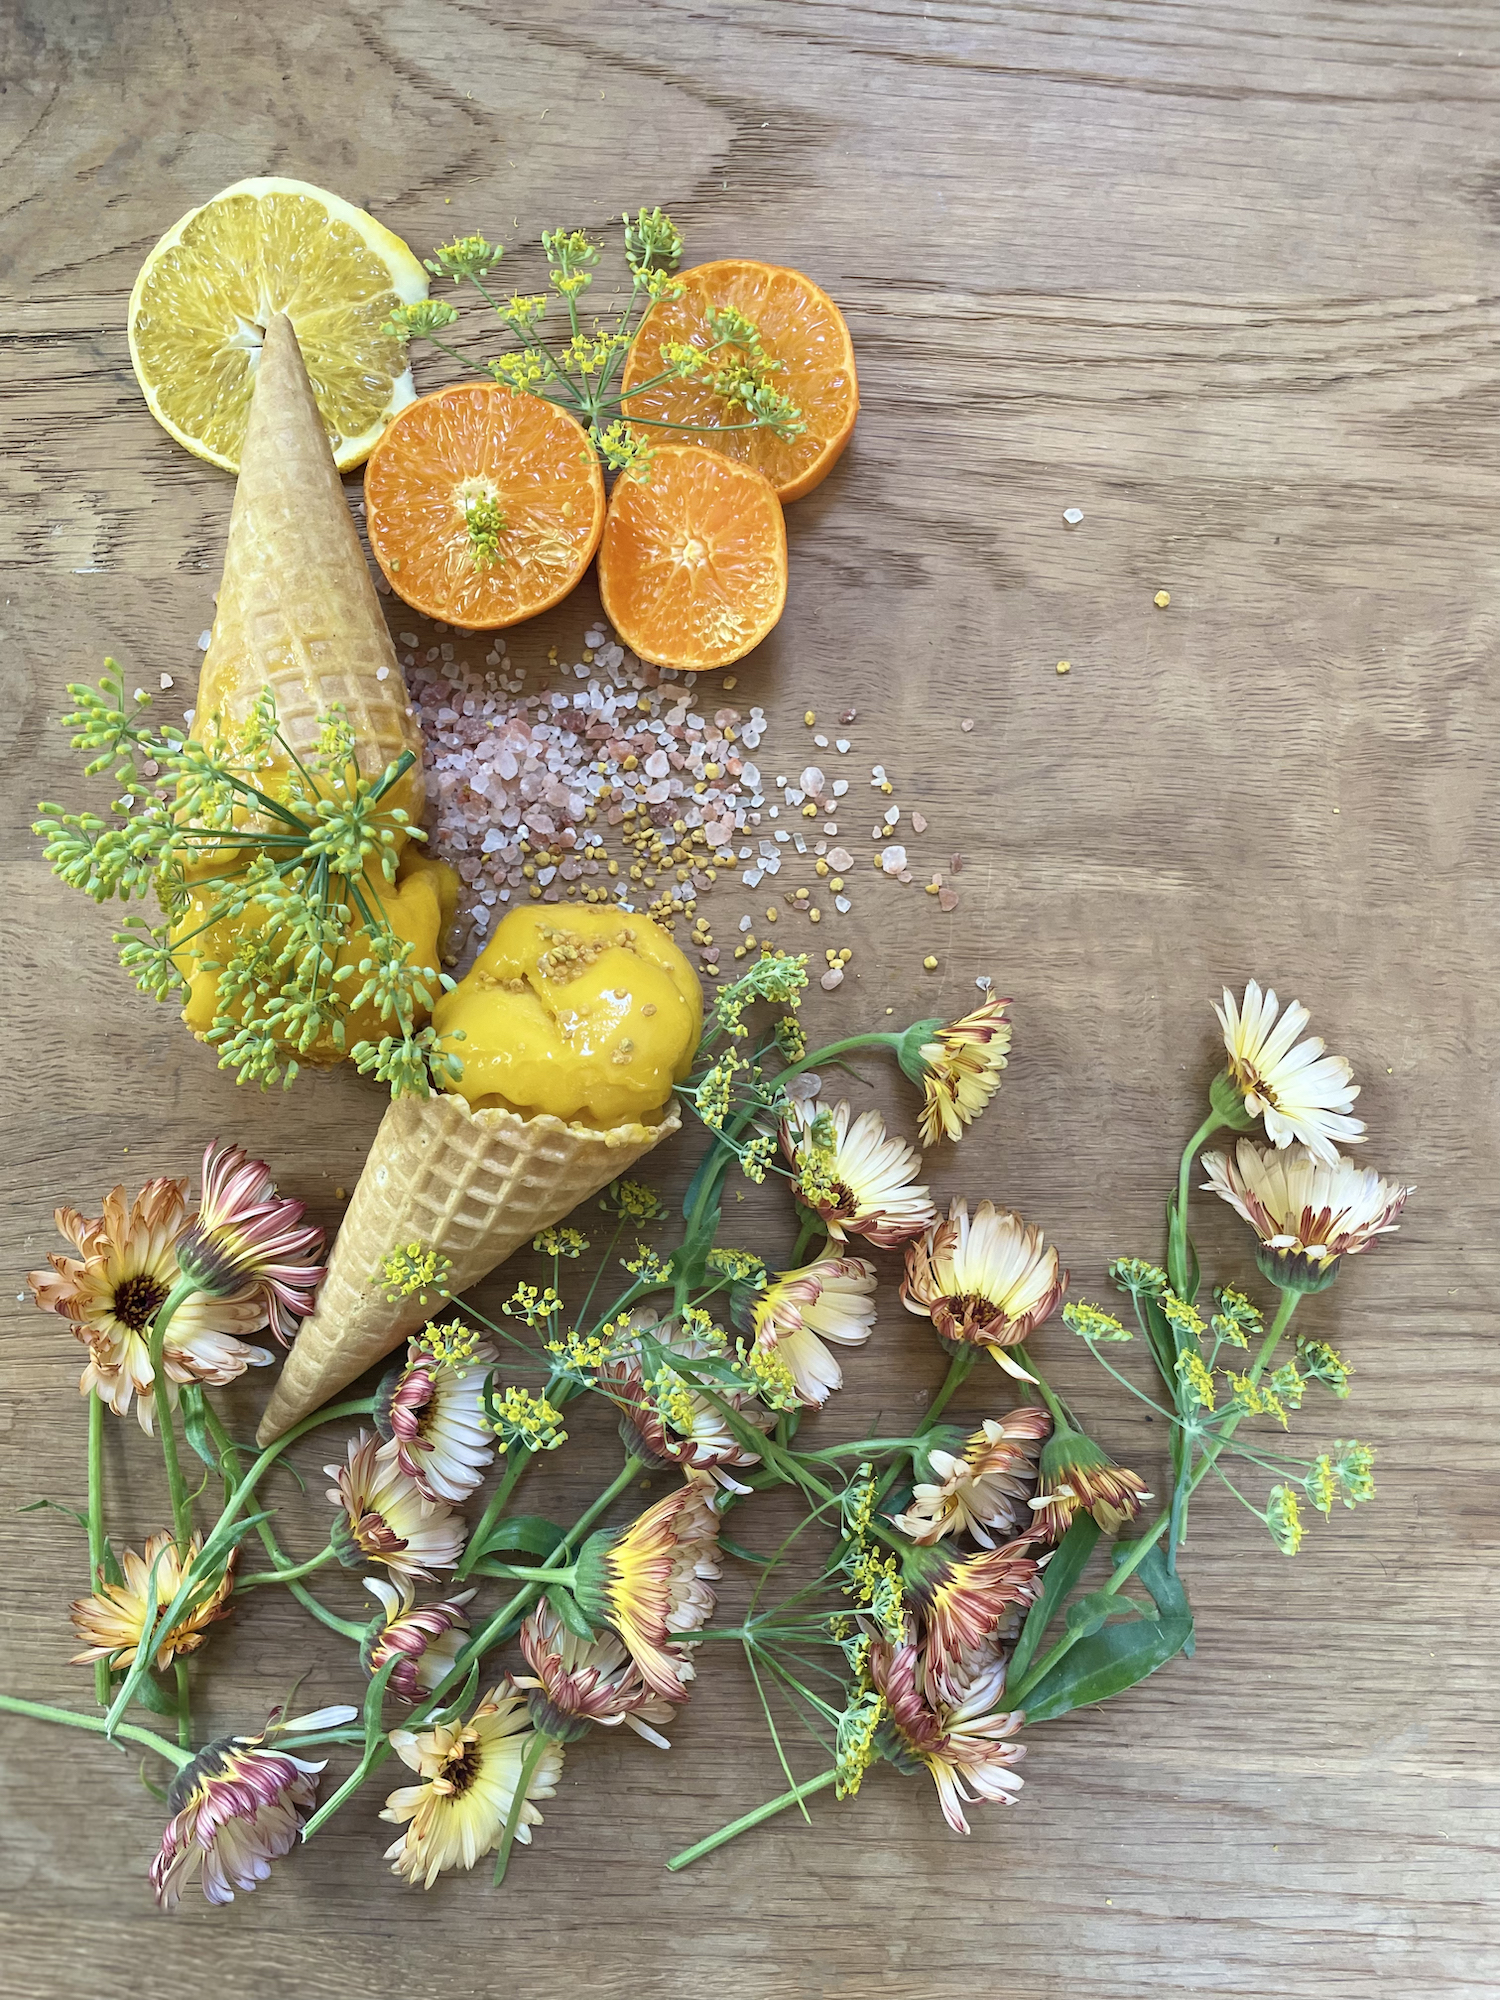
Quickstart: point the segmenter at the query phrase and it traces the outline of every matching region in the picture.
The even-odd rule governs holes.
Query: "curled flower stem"
[[[1171,1286],[1178,1296],[1191,1303],[1186,1219],[1189,1200],[1189,1183],[1193,1161],[1202,1145],[1226,1123],[1216,1111],[1210,1110],[1209,1115],[1187,1143],[1180,1160],[1176,1206],[1172,1211],[1168,1248],[1168,1269]]]
[[[574,1524],[556,1550],[531,1572],[532,1580],[513,1596],[459,1652],[450,1671],[430,1694],[406,1717],[406,1727],[415,1728],[424,1722],[462,1687],[474,1662],[507,1637],[516,1620],[566,1565],[566,1558],[580,1537],[640,1473],[643,1461],[633,1455],[626,1458],[619,1474]],[[307,1841],[359,1787],[390,1753],[389,1740],[383,1736],[350,1776],[309,1819],[302,1830],[302,1838]]]
[[[355,1643],[361,1643],[366,1627],[341,1617],[326,1606],[299,1582],[282,1578],[290,1594],[320,1622]],[[240,1476],[239,1453],[227,1431],[205,1397],[204,1404],[205,1417],[219,1454],[227,1496]],[[291,1567],[268,1522],[257,1523],[257,1534],[273,1564],[281,1571]]]
[[[92,1391],[89,1398],[88,1441],[88,1529],[90,1564],[90,1590],[96,1592],[103,1586],[106,1539],[103,1515],[104,1491],[103,1443],[105,1406],[99,1395]],[[101,1707],[107,1709],[110,1702],[110,1670],[107,1658],[95,1662],[95,1685],[96,1699]]]
[[[831,1768],[816,1777],[793,1787],[788,1791],[756,1808],[670,1858],[665,1865],[672,1872],[680,1871],[745,1832],[835,1783],[838,1770]]]
[[[192,1752],[171,1743],[154,1732],[134,1724],[122,1723],[109,1731],[105,1718],[88,1716],[49,1705],[0,1694],[0,1710],[35,1719],[76,1727],[98,1734],[121,1738],[149,1749],[179,1770],[192,1761]]]
[[[324,1566],[338,1557],[338,1549],[331,1543],[315,1556],[289,1568],[253,1573],[239,1577],[233,1587],[233,1594],[239,1594],[261,1585],[272,1583],[290,1583]]]

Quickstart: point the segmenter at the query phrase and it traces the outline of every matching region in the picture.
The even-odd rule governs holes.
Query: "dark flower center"
[[[477,1777],[482,1763],[482,1753],[477,1743],[466,1743],[458,1756],[445,1766],[443,1776],[452,1785],[454,1797],[461,1797],[470,1787]]]
[[[150,1273],[139,1273],[126,1279],[116,1287],[113,1308],[115,1317],[133,1332],[141,1332],[147,1327],[165,1300],[168,1288]]]

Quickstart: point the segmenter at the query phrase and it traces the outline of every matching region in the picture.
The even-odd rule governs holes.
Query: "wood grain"
[[[997,1989],[1022,2000],[1273,1994],[1288,2000],[1485,2000],[1499,1988],[1496,1665],[1497,826],[1497,24],[1492,7],[1442,0],[934,4],[362,1],[356,6],[126,0],[14,0],[0,12],[4,453],[0,908],[13,1037],[0,1191],[8,1299],[50,1244],[50,1206],[150,1172],[185,1172],[212,1132],[240,1135],[332,1224],[379,1115],[377,1096],[346,1074],[255,1098],[121,980],[101,914],[53,884],[26,829],[38,798],[77,793],[54,713],[107,648],[145,685],[170,670],[188,700],[230,508],[230,483],[180,454],[147,416],[128,369],[123,308],[143,252],[182,211],[246,173],[291,172],[365,201],[420,249],[472,226],[523,245],[558,221],[602,229],[623,206],[663,201],[700,257],[750,253],[807,269],[849,312],[865,405],[845,461],[792,515],[789,612],[744,679],[793,759],[803,710],[859,706],[859,758],[885,761],[933,826],[923,859],[966,854],[959,912],[873,878],[841,933],[857,952],[844,990],[811,1009],[814,1027],[959,1005],[986,969],[1016,998],[1017,1053],[1002,1099],[936,1184],[998,1194],[1047,1226],[1090,1297],[1111,1254],[1156,1249],[1162,1194],[1214,1059],[1210,996],[1255,972],[1300,995],[1361,1074],[1373,1162],[1419,1185],[1404,1229],[1305,1311],[1357,1364],[1356,1400],[1328,1422],[1379,1447],[1379,1502],[1316,1531],[1289,1564],[1222,1492],[1201,1505],[1186,1560],[1200,1647],[1127,1698],[1034,1734],[1022,1805],[950,1837],[926,1785],[879,1772],[856,1803],[781,1822],[677,1879],[663,1856],[780,1787],[743,1671],[716,1656],[664,1757],[636,1743],[585,1743],[500,1902],[469,1879],[409,1895],[383,1873],[374,1801],[358,1806],[232,1911],[156,1918],[142,1877],[160,1817],[124,1760],[83,1738],[8,1722],[0,1733],[0,1943],[17,2000],[325,1993],[794,1999]],[[75,1348],[20,1302],[6,1308],[0,1507],[84,1494]],[[10,1524],[0,1585],[0,1684],[86,1705],[64,1611],[84,1572],[76,1530],[35,1513]],[[309,1700],[346,1690],[339,1643],[265,1592],[215,1645],[209,1725],[249,1725],[310,1659]],[[940,1369],[893,1294],[829,1429],[914,1414]],[[1161,1437],[1088,1376],[1057,1333],[1046,1355],[1123,1457],[1160,1479]],[[112,1425],[109,1476],[135,1534],[160,1524],[145,1441]],[[575,646],[594,605],[585,594],[517,637],[518,658]],[[298,1451],[312,1497],[288,1502],[291,1545],[312,1548],[322,1509],[316,1440]],[[1250,1276],[1245,1239],[1226,1211],[1200,1230],[1222,1272]],[[588,1494],[582,1449],[545,1474],[565,1505]],[[248,1434],[260,1391],[229,1399]]]

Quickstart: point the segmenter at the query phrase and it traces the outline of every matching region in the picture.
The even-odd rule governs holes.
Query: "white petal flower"
[[[1361,1142],[1366,1130],[1363,1121],[1348,1115],[1358,1092],[1349,1063],[1343,1057],[1327,1055],[1321,1037],[1298,1041],[1311,1016],[1295,999],[1278,1021],[1277,994],[1250,980],[1241,1005],[1226,988],[1223,1007],[1215,1006],[1229,1059],[1229,1071],[1250,1115],[1263,1117],[1267,1137],[1280,1149],[1299,1141],[1330,1166],[1338,1159],[1338,1142]]]

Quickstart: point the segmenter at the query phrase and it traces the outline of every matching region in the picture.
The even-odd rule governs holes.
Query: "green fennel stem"
[[[1174,1291],[1189,1303],[1188,1294],[1190,1271],[1187,1263],[1186,1246],[1188,1241],[1186,1220],[1189,1201],[1189,1183],[1193,1161],[1204,1142],[1226,1123],[1213,1110],[1187,1143],[1180,1160],[1174,1225],[1168,1247],[1169,1278]]]
[[[830,1769],[754,1809],[670,1858],[665,1865],[672,1872],[680,1871],[746,1831],[835,1783],[838,1775],[836,1769]]]
[[[233,1587],[233,1594],[239,1594],[262,1585],[274,1583],[290,1583],[338,1559],[338,1549],[331,1543],[314,1556],[289,1568],[240,1575]]]
[[[529,1785],[537,1765],[552,1739],[538,1729],[527,1748],[517,1779],[501,1837],[493,1879],[493,1886],[500,1886],[504,1881],[510,1856],[526,1801]]]

